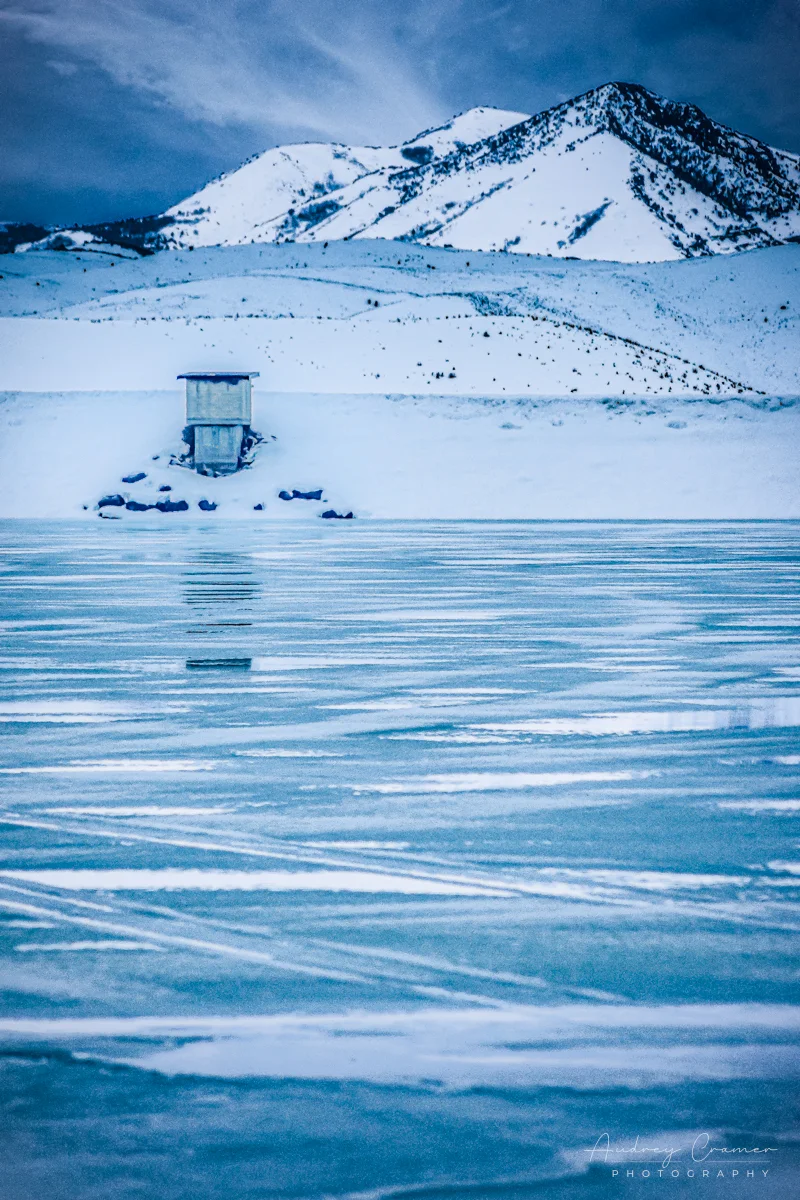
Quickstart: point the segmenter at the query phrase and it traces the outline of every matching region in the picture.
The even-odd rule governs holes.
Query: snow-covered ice
[[[615,1158],[586,1157],[606,1129],[615,1145],[675,1146],[675,1195],[728,1195],[736,1166],[718,1154],[725,1179],[688,1179],[692,1145],[768,1145],[768,1194],[787,1200],[797,1188],[793,1111],[798,1075],[795,987],[799,866],[796,858],[798,523],[289,522],[182,524],[3,522],[0,543],[6,624],[0,669],[3,790],[0,931],[3,1160],[14,1200],[45,1192],[56,1200],[134,1194],[156,1171],[163,1199],[408,1194],[495,1195],[512,1180],[514,1195],[616,1195]],[[652,1195],[653,1177],[625,1181],[635,1200]]]

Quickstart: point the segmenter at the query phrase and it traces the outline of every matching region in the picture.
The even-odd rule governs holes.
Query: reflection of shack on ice
[[[250,438],[252,413],[251,394],[251,380],[259,376],[258,372],[219,371],[215,372],[187,372],[177,377],[186,380],[186,416],[187,426],[184,437],[191,450],[193,465],[198,472],[208,475],[220,475],[234,473],[242,464],[242,458]]]

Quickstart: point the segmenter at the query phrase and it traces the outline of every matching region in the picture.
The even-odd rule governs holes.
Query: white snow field
[[[219,504],[214,516],[315,517],[328,506],[363,517],[665,518],[800,516],[800,360],[797,355],[800,302],[800,247],[791,245],[677,262],[618,264],[439,249],[363,240],[320,245],[247,245],[148,256],[84,246],[72,252],[34,251],[0,260],[0,515],[97,518],[96,503],[108,493],[150,503],[164,484],[193,507],[202,498]],[[251,468],[226,479],[207,479],[169,461],[182,450],[183,400],[176,376],[185,370],[257,369],[254,426],[266,437]],[[279,489],[324,488],[322,503],[278,500]],[[122,512],[123,520],[177,520],[187,514]],[[143,471],[148,478],[128,487],[121,476]]]

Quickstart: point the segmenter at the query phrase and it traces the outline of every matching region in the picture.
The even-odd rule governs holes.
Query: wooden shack
[[[186,420],[195,469],[204,474],[217,475],[234,473],[241,465],[242,443],[252,421],[252,379],[258,377],[259,372],[214,371],[210,372],[187,372],[177,377],[186,381]]]

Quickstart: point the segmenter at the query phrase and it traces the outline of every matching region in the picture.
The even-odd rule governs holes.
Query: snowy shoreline
[[[452,251],[363,242],[320,246],[249,246],[133,257],[111,252],[29,252],[0,263],[0,517],[97,517],[97,501],[110,494],[142,506],[158,501],[161,487],[188,512],[123,512],[126,520],[317,518],[325,508],[381,519],[780,519],[800,516],[800,374],[796,352],[800,303],[800,252],[791,246],[677,263],[619,264]],[[186,370],[260,370],[252,425],[266,437],[250,470],[212,481],[168,462],[181,454],[185,407],[175,377]],[[324,489],[324,504],[278,500],[280,490],[314,491]],[[148,478],[127,488],[122,477],[143,472]],[[202,499],[218,506],[212,514],[196,511]]]
[[[170,486],[169,497],[189,503],[188,513],[121,512],[127,522],[232,518],[315,519],[329,507],[379,519],[775,519],[800,517],[800,400],[762,398],[719,401],[664,398],[528,399],[263,392],[257,396],[253,425],[266,437],[252,467],[227,478],[210,479],[169,462],[181,449],[183,399],[180,391],[9,393],[0,396],[0,517],[97,518],[96,503],[109,493],[145,504],[164,498],[158,489]],[[281,501],[278,491],[324,489],[322,502]],[[199,513],[196,506],[202,498],[219,506],[213,513]],[[127,486],[122,478],[142,472],[147,478]]]

